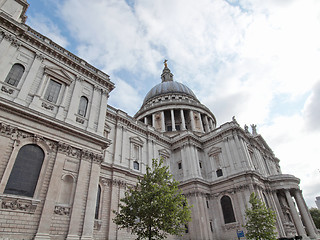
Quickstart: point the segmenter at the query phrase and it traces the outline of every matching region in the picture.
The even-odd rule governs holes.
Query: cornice
[[[114,83],[111,82],[108,75],[99,70],[88,63],[57,44],[50,39],[39,33],[27,25],[18,23],[0,13],[0,26],[5,28],[1,32],[5,35],[11,34],[18,40],[21,45],[28,45],[33,47],[37,50],[40,50],[48,56],[54,59],[57,59],[70,67],[76,71],[80,72],[108,89],[108,92],[111,92],[115,87]]]
[[[91,142],[99,146],[103,149],[107,148],[111,144],[111,140],[105,138],[77,127],[70,124],[49,116],[37,111],[0,97],[0,110],[19,116],[34,122],[48,127],[64,133],[70,135],[80,138],[88,142]]]

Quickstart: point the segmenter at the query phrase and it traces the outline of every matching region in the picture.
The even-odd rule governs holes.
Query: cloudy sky
[[[314,0],[172,0],[28,0],[29,4],[27,24],[85,60],[109,74],[117,88],[110,94],[109,104],[132,115],[140,108],[144,97],[153,86],[159,83],[164,59],[168,59],[168,65],[174,75],[174,79],[190,87],[201,102],[208,106],[215,115],[219,125],[231,120],[234,115],[241,126],[253,124],[257,124],[257,130],[265,139],[280,160],[283,173],[293,174],[301,179],[301,187],[309,208],[315,206],[315,197],[320,195],[320,30],[320,1]]]

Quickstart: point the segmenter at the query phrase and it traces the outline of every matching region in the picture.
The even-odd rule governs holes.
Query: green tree
[[[178,189],[179,182],[173,179],[167,168],[169,167],[162,166],[163,160],[152,159],[152,169],[148,167],[145,175],[141,178],[139,178],[136,186],[128,189],[125,193],[124,198],[120,199],[120,212],[113,211],[117,215],[113,220],[118,226],[120,228],[129,228],[133,234],[138,235],[137,239],[163,239],[169,234],[182,236],[185,231],[186,225],[191,219],[191,211],[186,199],[181,190]]]
[[[276,240],[275,225],[276,222],[275,217],[275,213],[271,209],[267,208],[265,204],[253,193],[252,193],[250,197],[249,203],[251,204],[251,208],[246,210],[246,222],[245,227],[247,230],[247,239],[264,240]]]
[[[320,230],[320,210],[316,208],[312,208],[308,210],[310,211],[310,213],[315,224],[318,230],[319,228]]]

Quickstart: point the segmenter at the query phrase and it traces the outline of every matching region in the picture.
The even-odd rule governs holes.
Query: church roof
[[[173,81],[173,75],[170,71],[170,70],[167,66],[166,61],[165,63],[165,67],[164,67],[162,75],[161,74],[162,82],[160,83],[155,86],[149,91],[144,99],[143,104],[144,104],[149,100],[157,96],[169,94],[182,94],[187,95],[193,98],[197,101],[199,101],[198,100],[192,90],[183,84],[175,81]]]

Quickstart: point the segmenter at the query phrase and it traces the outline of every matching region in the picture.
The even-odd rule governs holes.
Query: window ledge
[[[14,195],[0,194],[0,210],[3,211],[11,211],[27,213],[32,214],[34,213],[38,205],[41,201],[42,200],[39,200],[27,197],[19,196]]]
[[[228,223],[224,225],[225,230],[236,229],[240,227],[240,224],[237,222],[231,222],[233,223]]]
[[[2,81],[1,91],[10,95],[12,95],[15,91],[19,91],[20,90],[16,87],[7,83],[3,82]]]
[[[102,220],[98,219],[95,219],[94,222],[94,229],[96,230],[100,230],[102,224]]]

